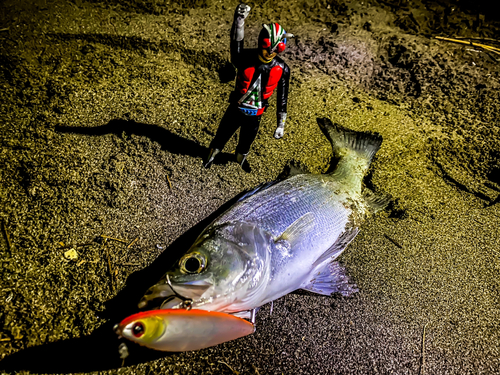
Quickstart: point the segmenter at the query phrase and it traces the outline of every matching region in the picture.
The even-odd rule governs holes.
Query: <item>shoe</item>
[[[247,157],[248,153],[246,154],[237,153],[236,156],[236,160],[239,165],[240,163],[240,166],[244,166],[243,165]]]
[[[237,153],[236,156],[236,161],[241,167],[245,172],[249,173],[251,172],[251,168],[247,160],[246,160],[248,153],[247,154],[243,154]]]
[[[204,164],[205,169],[206,168],[210,168],[217,154],[220,153],[220,149],[215,148],[211,148],[209,152],[209,154]]]

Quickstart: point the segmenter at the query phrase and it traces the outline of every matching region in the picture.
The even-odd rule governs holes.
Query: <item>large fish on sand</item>
[[[245,195],[235,204],[208,226],[174,268],[167,272],[160,282],[151,287],[139,303],[139,308],[152,307],[153,301],[161,301],[161,308],[172,309],[189,306],[198,309],[231,313],[246,317],[255,309],[295,290],[302,289],[325,295],[339,292],[346,296],[358,290],[350,282],[343,267],[335,260],[358,233],[360,225],[369,213],[384,207],[388,199],[362,193],[362,180],[382,142],[382,137],[376,133],[352,131],[333,124],[327,119],[318,119],[318,124],[331,143],[337,164],[333,172],[326,174],[312,174],[298,173],[284,180],[266,184]]]

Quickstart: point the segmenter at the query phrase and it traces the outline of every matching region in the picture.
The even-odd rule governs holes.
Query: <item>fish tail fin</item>
[[[331,120],[327,118],[317,118],[318,124],[325,135],[331,142],[335,158],[341,161],[342,159],[349,164],[349,169],[359,171],[363,176],[370,165],[374,156],[379,149],[382,143],[382,137],[379,133],[365,132],[361,132],[355,131],[345,128],[338,124],[333,124]]]

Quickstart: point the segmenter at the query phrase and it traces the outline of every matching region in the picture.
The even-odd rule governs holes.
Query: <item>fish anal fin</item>
[[[292,246],[301,240],[301,238],[306,237],[305,234],[309,232],[314,226],[314,222],[315,220],[314,216],[310,211],[296,220],[290,225],[286,229],[279,237],[275,239],[275,242],[284,241],[288,242]]]
[[[302,284],[300,288],[311,292],[323,295],[331,295],[334,293],[339,293],[344,296],[348,296],[360,290],[357,287],[346,273],[345,268],[335,261],[323,265],[324,268],[316,269],[309,280],[303,284]]]
[[[324,252],[313,264],[315,268],[321,265],[321,264],[329,259],[333,260],[337,258],[348,245],[356,236],[359,232],[359,228],[355,227],[351,229],[344,232],[329,249]]]

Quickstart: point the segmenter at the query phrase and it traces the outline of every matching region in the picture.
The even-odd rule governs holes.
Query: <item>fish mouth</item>
[[[193,303],[200,299],[203,294],[211,287],[211,283],[199,282],[191,282],[184,284],[180,284],[172,286],[168,277],[165,279],[148,289],[144,296],[141,299],[138,306],[141,310],[146,307],[149,309],[153,308],[168,309],[184,308],[191,307]]]
[[[148,289],[144,296],[141,299],[138,306],[141,309],[148,307],[149,308],[179,308],[183,301],[172,288],[169,284],[156,284]]]
[[[185,300],[181,299],[176,296],[172,296],[172,297],[166,299],[161,303],[160,308],[161,309],[176,309],[183,308],[187,306],[191,306],[192,302],[189,302],[187,305],[186,302],[191,300]]]

